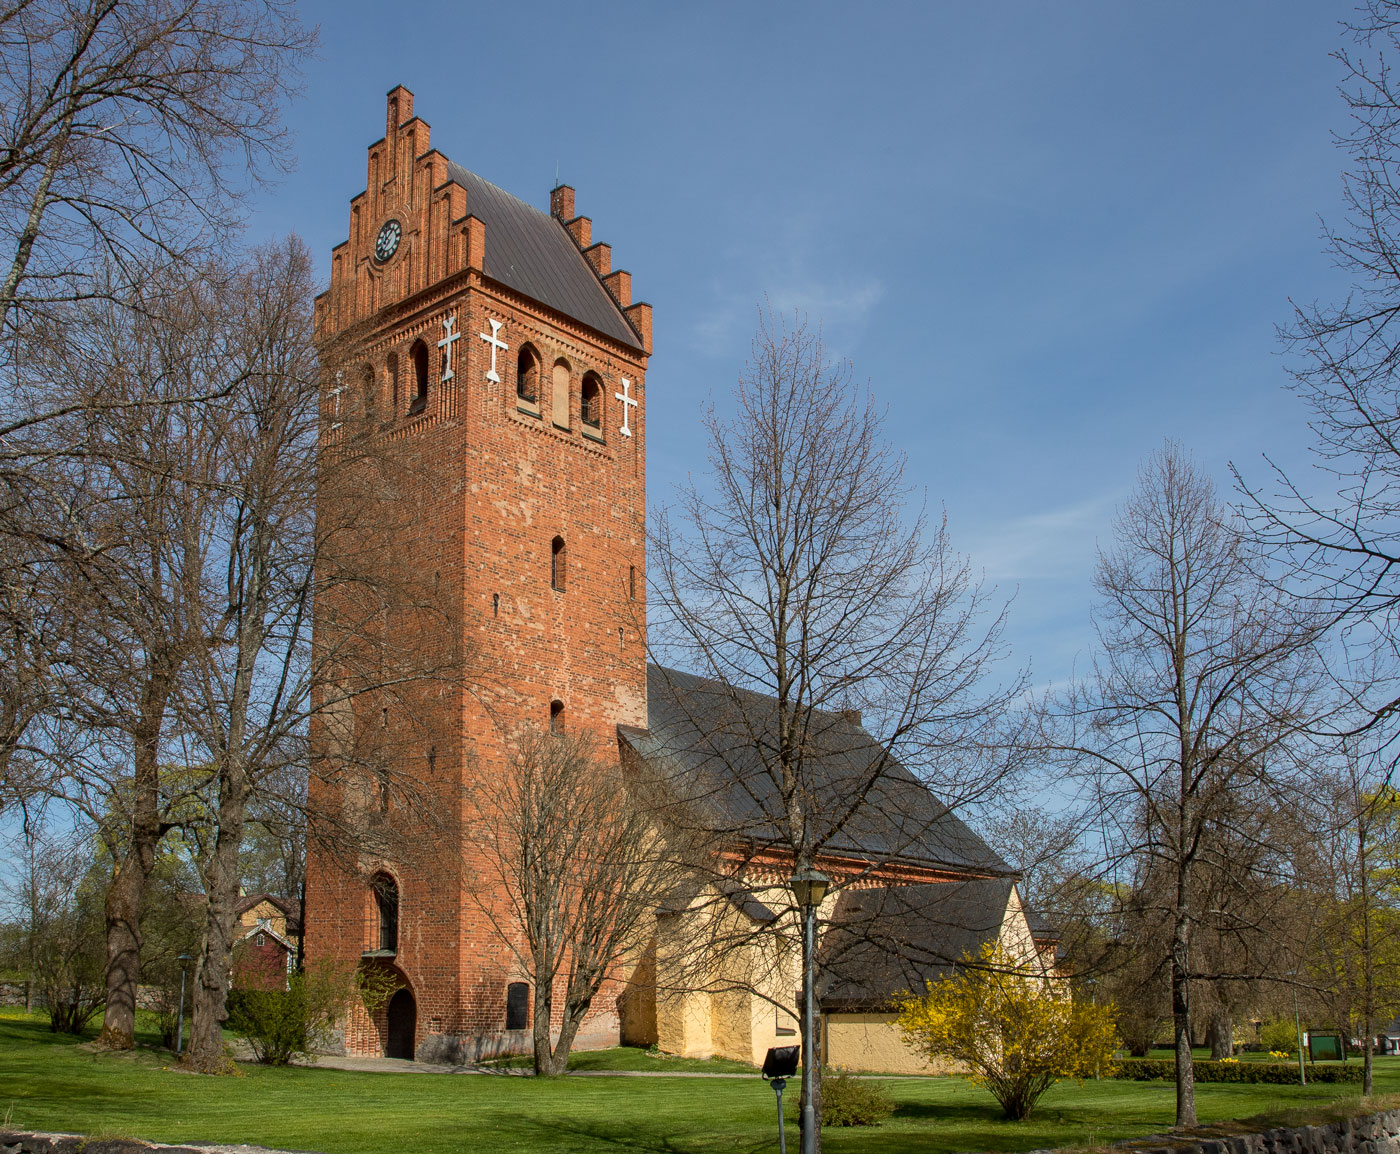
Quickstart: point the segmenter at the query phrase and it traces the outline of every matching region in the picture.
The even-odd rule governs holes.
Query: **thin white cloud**
[[[1098,542],[1109,526],[1121,495],[1108,493],[1059,508],[1018,516],[996,524],[981,527],[969,543],[968,550],[975,567],[985,571],[989,579],[999,583],[1071,577],[1081,574],[1088,578]]]

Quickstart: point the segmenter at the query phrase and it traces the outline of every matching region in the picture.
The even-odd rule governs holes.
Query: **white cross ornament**
[[[341,428],[342,424],[340,419],[341,411],[341,397],[346,388],[343,382],[343,370],[337,370],[335,377],[336,386],[330,391],[332,402],[332,422],[330,426],[331,431]]]
[[[623,419],[620,431],[623,436],[631,437],[632,433],[629,426],[630,407],[635,407],[639,404],[638,400],[630,397],[630,383],[629,379],[621,378],[621,384],[623,389],[622,393],[615,393],[615,398],[622,402],[623,408]]]
[[[461,334],[453,331],[456,318],[454,312],[443,319],[442,324],[445,335],[443,339],[437,343],[437,347],[443,350],[443,373],[441,379],[443,383],[452,380],[454,376],[452,365],[453,344],[461,338]]]
[[[506,343],[499,340],[498,334],[502,326],[502,322],[488,318],[488,323],[492,329],[489,336],[485,333],[479,334],[480,338],[491,346],[491,358],[490,368],[484,379],[494,383],[500,383],[501,379],[497,372],[497,350],[506,351],[509,347]]]

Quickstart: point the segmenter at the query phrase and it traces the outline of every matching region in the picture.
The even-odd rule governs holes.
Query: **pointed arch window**
[[[516,388],[517,392],[517,407],[536,416],[540,413],[539,399],[541,368],[540,358],[532,346],[526,344],[521,346],[517,360]]]
[[[604,395],[601,381],[596,374],[588,373],[583,378],[581,389],[581,422],[583,435],[596,440],[603,441]]]
[[[427,345],[421,340],[417,340],[411,347],[409,356],[413,371],[414,393],[409,409],[410,415],[424,412],[427,402],[429,375],[429,355]]]
[[[371,886],[375,901],[378,918],[378,943],[376,947],[379,951],[397,952],[398,940],[399,911],[400,907],[398,886],[394,879],[386,873],[381,872],[375,875],[371,881]]]

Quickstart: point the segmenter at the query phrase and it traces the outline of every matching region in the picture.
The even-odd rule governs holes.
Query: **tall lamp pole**
[[[818,1057],[815,1017],[815,982],[816,914],[831,885],[831,878],[810,866],[805,866],[797,871],[788,881],[803,915],[803,962],[803,1026],[801,1144],[802,1154],[816,1154],[816,1117],[814,1103]]]
[[[177,1035],[176,1056],[181,1055],[183,1039],[183,1012],[185,997],[186,974],[188,961],[193,960],[193,955],[183,954],[177,958],[181,963],[181,983],[179,1004],[177,1010]]]

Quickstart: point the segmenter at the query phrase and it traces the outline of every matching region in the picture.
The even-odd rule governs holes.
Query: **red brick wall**
[[[331,285],[316,306],[324,372],[324,452],[329,462],[361,457],[322,489],[318,518],[324,534],[341,539],[340,559],[394,574],[413,586],[419,606],[377,624],[425,671],[461,659],[460,684],[447,677],[359,696],[353,708],[358,739],[377,742],[431,802],[426,813],[406,804],[381,816],[402,838],[386,860],[371,850],[312,848],[308,863],[305,949],[309,963],[329,957],[351,963],[378,944],[375,904],[364,879],[385,865],[401,889],[397,969],[417,1000],[418,1042],[435,1033],[501,1043],[508,981],[525,978],[478,903],[499,901],[481,889],[480,836],[469,815],[472,782],[504,773],[509,731],[523,722],[548,725],[550,700],[563,701],[567,727],[596,734],[601,749],[616,750],[616,725],[645,725],[644,550],[645,482],[645,356],[487,280],[480,268],[488,237],[457,185],[445,185],[446,161],[428,148],[428,126],[410,117],[412,96],[399,88],[390,94],[390,133],[371,148],[367,191],[353,200],[350,239],[335,250]],[[322,655],[343,641],[347,621],[379,619],[344,608],[371,595],[353,583],[318,599],[317,648]],[[527,339],[541,355],[540,416],[516,410],[516,355]],[[606,404],[602,445],[583,437],[580,419],[581,377],[590,370],[601,378]],[[408,349],[421,336],[430,350],[428,405],[420,415],[405,415],[413,391]],[[559,357],[571,366],[569,430],[553,427],[549,372]],[[383,1052],[383,1025],[359,1011],[346,1030],[350,1052]],[[372,258],[375,235],[391,215],[405,224],[398,253],[381,267]],[[313,751],[323,772],[337,769],[338,739],[320,719],[312,728]],[[439,383],[442,319],[457,316],[452,382]],[[609,1035],[615,998],[605,992],[584,1031],[596,1043]],[[562,593],[550,587],[551,542],[557,534],[566,540],[567,577]],[[631,437],[620,436],[619,380],[626,377],[639,404],[630,414]],[[496,360],[500,383],[487,382],[491,318],[511,348]],[[364,365],[374,370],[374,415],[366,422],[358,399]],[[343,786],[320,783],[316,799],[340,814],[347,799]],[[393,409],[388,369],[391,353],[399,358],[400,404]],[[650,342],[650,313],[640,305],[629,312]],[[337,370],[345,387],[337,414],[331,392]],[[638,600],[628,598],[631,568]]]
[[[234,987],[246,989],[279,990],[286,988],[288,965],[288,951],[270,935],[263,935],[263,945],[257,945],[257,934],[241,941],[234,948],[233,981]]]

